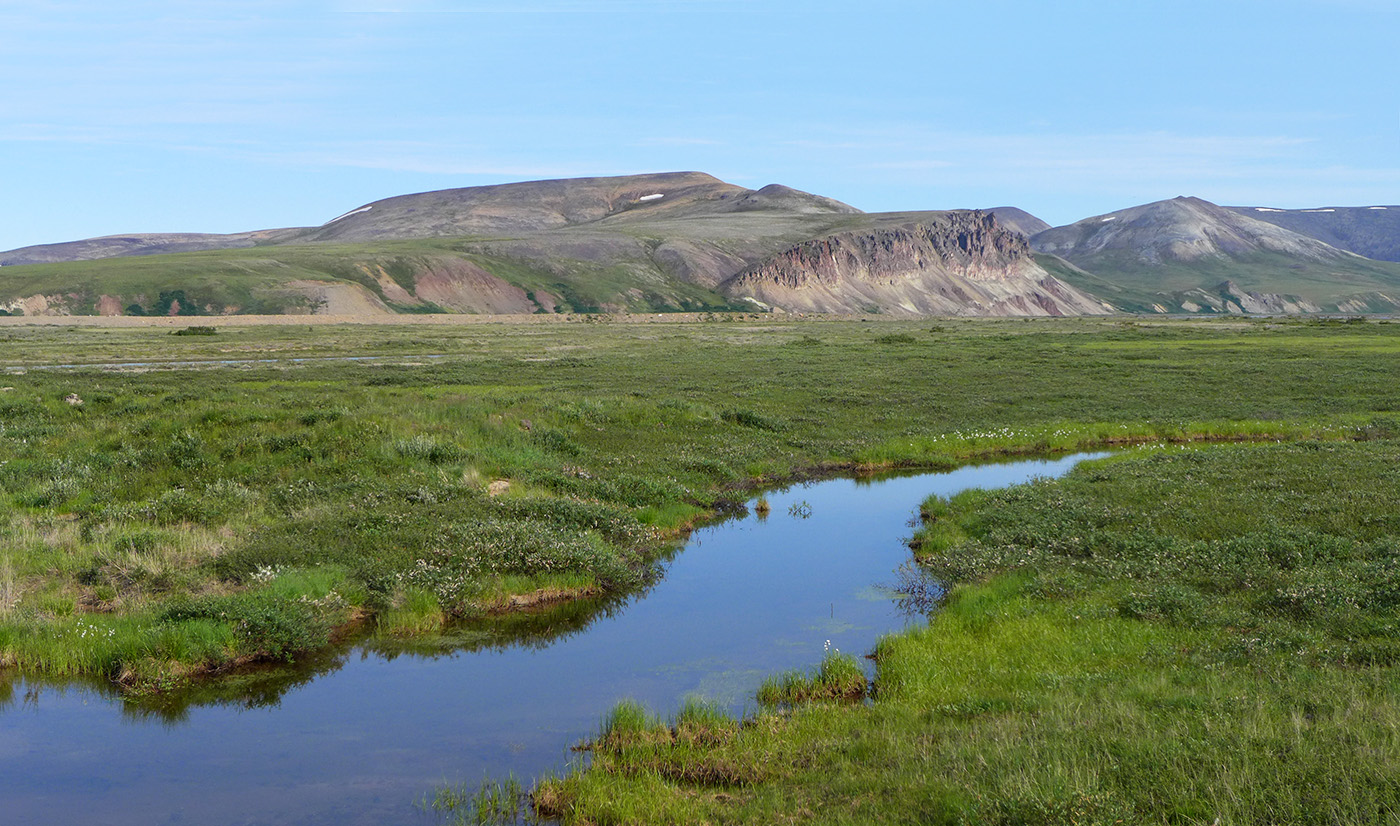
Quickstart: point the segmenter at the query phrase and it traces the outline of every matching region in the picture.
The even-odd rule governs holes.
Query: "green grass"
[[[580,596],[617,595],[650,582],[656,560],[687,525],[736,507],[758,486],[843,470],[943,466],[982,458],[1143,442],[1339,440],[1394,431],[1400,396],[1386,357],[1400,342],[1397,325],[1219,321],[1179,323],[1087,319],[860,323],[726,317],[709,323],[413,326],[220,327],[216,336],[170,336],[164,329],[21,326],[0,328],[0,456],[0,627],[7,629],[0,660],[30,669],[119,675],[144,663],[176,661],[191,672],[252,658],[298,657],[347,623],[372,620],[386,637],[433,631],[459,618],[491,616]],[[99,655],[59,656],[58,631],[93,616],[116,618],[127,641]],[[38,368],[43,365],[273,358],[276,363],[181,369]],[[187,623],[222,626],[225,643],[161,646],[146,640]]]
[[[867,679],[857,660],[849,654],[842,654],[838,651],[828,651],[816,669],[810,673],[791,671],[764,680],[757,692],[756,699],[765,706],[791,706],[818,700],[836,700],[851,701],[863,698],[867,690]]]
[[[1325,262],[1301,262],[1297,257],[1261,251],[1242,258],[1204,258],[1188,263],[1148,264],[1132,253],[1101,253],[1085,257],[1076,262],[1089,273],[1051,264],[1051,271],[1071,284],[1116,304],[1122,310],[1151,313],[1157,304],[1172,312],[1181,312],[1181,293],[1197,289],[1219,297],[1221,284],[1232,280],[1241,290],[1299,296],[1320,306],[1323,310],[1336,312],[1338,304],[1352,298],[1374,304],[1373,311],[1392,312],[1393,302],[1377,299],[1376,292],[1392,295],[1400,284],[1400,264],[1351,257]],[[1193,297],[1197,304],[1204,304],[1199,297]]]
[[[529,816],[529,800],[526,791],[513,776],[503,781],[484,780],[475,790],[466,785],[439,787],[431,799],[426,798],[418,804],[422,811],[435,813],[439,822],[458,826],[503,826],[510,824],[534,822],[534,818]]]
[[[845,655],[775,682],[776,708],[739,720],[693,702],[668,717],[637,708],[616,709],[591,747],[591,769],[542,783],[533,803],[568,822],[1226,823],[1382,823],[1400,809],[1397,545],[1400,390],[1392,373],[1400,326],[1388,323],[1097,320],[809,322],[771,318],[704,323],[220,328],[216,336],[174,337],[159,329],[0,327],[0,511],[0,664],[49,675],[98,674],[150,693],[247,661],[315,657],[338,628],[373,622],[379,646],[433,645],[413,635],[454,632],[456,618],[500,641],[585,625],[596,610],[649,581],[680,530],[706,515],[733,511],[761,485],[858,468],[944,467],[979,458],[1141,444],[1113,459],[1083,465],[1064,479],[928,502],[917,554],[953,591],[927,627],[879,643],[872,699],[863,703],[808,702],[821,686],[864,673]],[[278,363],[198,369],[38,369],[43,364],[272,358]]]
[[[963,539],[926,553],[927,563],[953,590],[926,626],[884,638],[876,647],[875,702],[867,706],[806,705],[784,715],[762,713],[745,720],[733,736],[697,748],[657,739],[609,750],[587,770],[545,782],[542,795],[566,822],[1032,823],[1276,824],[1391,823],[1400,806],[1400,648],[1395,643],[1400,611],[1396,588],[1399,443],[1391,432],[1361,441],[1152,448],[1080,465],[1065,478],[929,501],[924,510],[932,523],[956,522]]]
[[[440,631],[447,619],[434,592],[425,589],[409,587],[395,594],[389,604],[376,616],[378,633],[394,636],[412,636]]]
[[[95,315],[100,296],[115,296],[126,315],[170,315],[172,296],[180,299],[180,315],[311,313],[316,307],[292,282],[311,281],[360,286],[399,313],[444,312],[444,308],[416,296],[417,279],[448,267],[471,265],[529,292],[546,292],[560,300],[555,312],[648,311],[710,311],[731,309],[727,300],[714,291],[676,279],[650,259],[641,244],[613,263],[596,263],[537,248],[513,257],[508,239],[427,239],[368,243],[324,243],[193,252],[6,267],[0,279],[0,297],[13,298],[41,295],[60,297],[72,314]]]

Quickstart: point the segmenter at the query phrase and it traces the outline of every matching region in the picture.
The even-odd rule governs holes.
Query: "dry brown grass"
[[[16,578],[11,558],[7,555],[0,559],[0,616],[8,616],[13,608],[18,602],[21,595],[21,589]]]

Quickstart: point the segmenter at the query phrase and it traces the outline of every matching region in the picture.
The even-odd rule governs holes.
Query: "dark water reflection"
[[[101,682],[22,680],[0,685],[0,824],[59,823],[144,824],[369,824],[432,822],[411,805],[436,785],[514,774],[523,780],[568,767],[570,745],[589,735],[615,701],[631,697],[665,713],[691,694],[743,711],[765,674],[815,665],[827,643],[850,653],[868,652],[879,635],[922,620],[938,597],[938,587],[911,564],[904,542],[920,501],[929,494],[1008,485],[1036,475],[1058,476],[1082,456],[1057,460],[980,466],[947,473],[877,480],[837,479],[767,494],[772,510],[765,520],[753,514],[695,531],[682,552],[663,562],[665,576],[643,594],[571,604],[543,614],[515,618],[509,626],[464,625],[437,639],[405,642],[358,639],[289,668],[263,669],[146,705],[125,702]]]

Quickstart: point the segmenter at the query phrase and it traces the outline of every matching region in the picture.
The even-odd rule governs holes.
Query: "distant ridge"
[[[1367,258],[1361,252],[1400,258],[1400,206],[1283,210],[1266,207],[1226,207],[1185,196],[1124,209],[1054,228],[1019,207],[868,214],[840,201],[774,183],[753,190],[691,171],[520,182],[413,193],[361,204],[312,227],[229,233],[131,233],[0,252],[0,313],[138,315],[148,314],[315,313],[386,316],[395,313],[590,313],[680,311],[745,311],[967,315],[1051,315],[1113,312],[1200,313],[1400,312],[1400,263]]]
[[[1193,197],[1179,197],[1088,218],[1067,226],[1042,231],[1030,239],[1035,251],[1054,255],[1126,289],[1133,298],[1119,306],[1163,312],[1234,311],[1306,311],[1391,311],[1400,305],[1400,267],[1338,249],[1319,240]],[[1250,294],[1254,310],[1226,296]]]
[[[394,197],[362,206],[317,228],[306,230],[287,240],[293,243],[335,240],[348,241],[481,235],[546,230],[588,224],[610,219],[618,222],[770,210],[801,214],[854,214],[860,211],[840,202],[775,184],[753,192],[697,171],[641,175],[538,181],[445,190]]]
[[[1013,232],[1028,238],[1053,226],[1049,223],[1021,209],[1014,207],[1002,206],[983,211],[993,214],[1001,225]]]
[[[283,229],[227,234],[190,233],[159,233],[115,235],[82,240],[24,247],[0,253],[0,266],[92,260],[106,258],[223,249],[243,248],[275,243],[296,233],[297,229]]]
[[[740,310],[890,314],[1051,315],[1110,312],[1112,308],[1050,275],[1034,260],[1024,239],[984,212],[966,211],[867,214],[839,201],[774,183],[752,191],[697,171],[539,181],[433,191],[393,197],[354,207],[316,227],[234,235],[130,236],[119,241],[96,239],[45,249],[47,264],[7,267],[0,274],[0,308],[27,314],[129,314],[324,313],[371,315],[411,312],[521,313]],[[54,262],[64,255],[89,259]],[[1017,220],[1035,220],[1017,210]]]
[[[1242,215],[1199,198],[1183,196],[1088,218],[1070,225],[1042,231],[1033,237],[1032,244],[1037,251],[1056,254],[1074,263],[1092,269],[1088,262],[1114,256],[1122,267],[1130,262],[1151,266],[1210,258],[1232,258],[1260,252],[1274,252],[1316,260],[1341,258],[1342,252],[1316,240]]]
[[[190,233],[127,234],[25,247],[0,253],[0,265],[33,264],[327,241],[360,241],[494,235],[555,229],[611,219],[616,223],[748,212],[777,212],[795,215],[860,214],[860,210],[839,201],[776,184],[752,191],[699,172],[672,172],[638,175],[534,181],[441,190],[393,197],[358,206],[316,227],[264,230],[230,234]]]
[[[1305,209],[1281,209],[1265,207],[1225,207],[1231,211],[1311,237],[1335,247],[1374,259],[1400,262],[1400,205],[1379,206],[1363,207],[1324,207]]]

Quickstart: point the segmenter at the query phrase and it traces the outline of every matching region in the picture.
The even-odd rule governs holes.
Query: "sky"
[[[1395,67],[1399,0],[1056,0],[789,2],[785,0],[346,0],[0,1],[0,250],[112,234],[143,232],[226,232],[320,224],[369,201],[410,192],[552,178],[698,169],[749,189],[779,182],[873,211],[1018,206],[1055,225],[1155,200],[1190,194],[1221,204],[1292,208],[1400,203],[1400,90]]]

